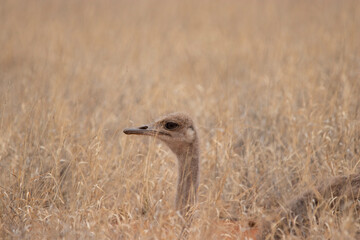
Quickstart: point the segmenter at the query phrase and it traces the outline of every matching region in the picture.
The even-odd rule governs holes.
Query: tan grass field
[[[125,127],[141,125],[169,112],[180,111],[189,113],[196,123],[201,140],[201,173],[198,212],[190,230],[189,239],[214,239],[212,220],[221,217],[267,216],[271,211],[296,195],[334,176],[356,173],[360,168],[360,1],[244,1],[54,1],[36,0],[26,1],[0,0],[0,239],[176,239],[181,227],[174,206],[176,175],[176,158],[165,145],[148,138],[127,136],[121,132]],[[308,239],[353,239],[360,228],[359,211],[350,204],[341,215],[324,209],[319,219],[312,218]],[[301,239],[300,235],[286,235],[283,239]]]

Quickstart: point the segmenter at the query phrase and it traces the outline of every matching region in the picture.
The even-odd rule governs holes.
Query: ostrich
[[[187,114],[181,113],[171,113],[150,124],[141,126],[136,128],[127,128],[122,131],[128,135],[142,135],[154,137],[164,142],[172,151],[177,156],[178,164],[178,175],[175,204],[176,208],[187,221],[185,229],[191,224],[191,208],[196,202],[199,183],[199,172],[200,168],[199,153],[199,141],[196,129],[192,120]],[[308,211],[309,204],[317,204],[322,200],[330,198],[339,198],[345,195],[347,198],[356,199],[360,199],[360,173],[348,176],[334,178],[327,183],[319,186],[313,190],[309,190],[296,196],[287,203],[285,208],[278,208],[275,210],[274,219],[283,219],[277,224],[272,224],[270,220],[261,218],[253,220],[238,221],[232,222],[226,221],[218,221],[217,224],[219,225],[237,239],[265,239],[270,232],[275,232],[275,238],[280,238],[275,231],[270,230],[273,227],[283,229],[279,232],[291,232],[289,225],[290,218],[298,218],[295,223],[295,227],[300,228],[305,225]]]
[[[151,124],[142,126],[137,128],[128,128],[124,130],[124,134],[146,135],[156,137],[166,143],[168,147],[172,150],[177,157],[178,161],[178,178],[176,196],[175,202],[176,208],[182,215],[186,215],[192,205],[194,205],[197,199],[197,191],[199,183],[199,140],[193,122],[190,117],[182,113],[173,113]]]

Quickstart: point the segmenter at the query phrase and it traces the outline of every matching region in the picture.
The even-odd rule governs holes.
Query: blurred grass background
[[[180,228],[173,207],[176,178],[176,161],[168,149],[152,140],[124,136],[121,130],[126,127],[146,123],[165,113],[185,110],[197,123],[202,145],[200,200],[200,212],[192,227],[191,240],[214,236],[211,220],[221,214],[233,216],[262,215],[265,209],[272,209],[298,193],[333,176],[353,173],[359,171],[360,140],[360,2],[355,0],[292,1],[288,0],[266,1],[88,1],[0,0],[0,239],[175,239]],[[326,211],[318,222],[312,224],[311,239],[353,239],[360,225],[355,216],[338,216]]]

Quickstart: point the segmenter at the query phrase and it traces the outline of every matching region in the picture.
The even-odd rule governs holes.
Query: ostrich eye
[[[172,130],[180,126],[179,125],[179,124],[172,122],[168,122],[165,124],[165,128],[169,130]]]

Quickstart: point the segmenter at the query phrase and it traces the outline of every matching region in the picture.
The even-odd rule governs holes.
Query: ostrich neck
[[[194,142],[185,146],[180,146],[182,148],[172,149],[177,156],[178,162],[178,177],[176,199],[176,208],[184,215],[189,210],[192,205],[194,205],[197,199],[197,190],[199,183],[199,156],[198,141],[196,138]]]

